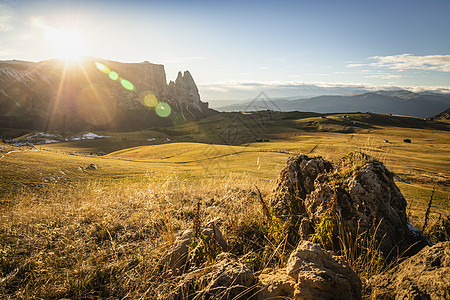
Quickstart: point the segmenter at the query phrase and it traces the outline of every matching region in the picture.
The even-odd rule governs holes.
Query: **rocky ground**
[[[311,158],[304,155],[288,158],[285,168],[281,171],[277,187],[267,203],[261,196],[260,201],[267,218],[268,235],[272,242],[286,248],[286,261],[272,268],[268,267],[253,271],[249,268],[249,257],[245,255],[240,256],[227,251],[228,245],[219,228],[219,219],[202,226],[194,221],[193,228],[182,232],[177,236],[171,249],[162,261],[161,267],[166,278],[175,282],[168,299],[381,299],[449,299],[450,284],[448,280],[450,256],[450,242],[442,242],[434,245],[418,230],[408,223],[406,212],[406,201],[393,181],[394,175],[381,163],[361,153],[351,153],[335,164],[319,157]]]

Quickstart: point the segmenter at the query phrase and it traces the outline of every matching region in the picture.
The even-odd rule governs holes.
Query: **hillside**
[[[153,126],[164,126],[183,123],[213,114],[214,110],[208,109],[208,104],[201,101],[195,82],[189,72],[179,73],[175,81],[171,81],[167,84],[164,66],[148,63],[122,63],[92,58],[87,58],[79,63],[68,63],[58,60],[49,60],[36,63],[23,61],[0,61],[0,127],[19,128],[23,129],[76,131],[98,129],[131,130],[141,129]]]
[[[444,111],[429,119],[436,120],[450,120],[450,108],[449,108]]]
[[[248,111],[268,109],[286,111],[308,111],[320,113],[353,112],[369,112],[381,114],[394,114],[412,116],[421,118],[425,118],[433,116],[446,109],[450,106],[450,96],[446,94],[423,93],[419,94],[404,90],[398,90],[394,91],[382,91],[343,96],[339,95],[333,96],[322,96],[304,99],[293,100],[285,99],[265,99],[265,101],[259,100],[219,107],[218,111]]]
[[[3,210],[0,222],[0,249],[3,255],[0,259],[0,297],[58,299],[114,298],[187,299],[172,293],[189,292],[192,297],[205,293],[213,275],[244,273],[254,281],[245,283],[264,295],[270,278],[281,284],[292,282],[286,272],[297,240],[289,232],[300,235],[299,224],[284,218],[300,214],[280,214],[277,203],[283,204],[283,197],[303,195],[290,189],[308,186],[314,190],[307,199],[314,199],[307,212],[324,211],[333,194],[329,187],[337,188],[343,218],[350,224],[365,226],[365,233],[358,234],[350,256],[340,248],[333,248],[363,281],[362,297],[369,297],[368,280],[384,273],[392,267],[379,249],[388,253],[392,243],[403,240],[402,232],[412,236],[411,224],[418,228],[426,227],[425,233],[435,241],[445,239],[442,229],[449,215],[450,177],[449,123],[410,117],[362,113],[342,114],[261,111],[245,113],[220,113],[176,126],[151,128],[132,132],[94,131],[76,133],[24,131],[0,128],[0,135],[22,135],[5,143],[0,142],[0,205]],[[327,239],[321,239],[321,220],[310,224],[305,237],[327,250]],[[186,267],[177,268],[175,251],[179,245],[186,245],[178,252],[189,257]],[[291,178],[306,178],[303,185],[288,186],[291,164],[294,170],[304,170]],[[322,167],[332,163],[334,167],[313,180],[309,176]],[[192,231],[199,227],[206,240],[196,239]],[[391,244],[379,244],[391,230]],[[373,231],[372,214],[382,224]],[[270,205],[273,216],[268,216],[265,204]],[[396,202],[401,209],[385,208]],[[385,230],[373,240],[376,230]],[[355,213],[358,203],[365,208]],[[354,215],[360,216],[364,221],[356,222]],[[435,271],[434,260],[428,260]],[[321,257],[319,252],[310,257]],[[385,211],[395,213],[383,216]]]

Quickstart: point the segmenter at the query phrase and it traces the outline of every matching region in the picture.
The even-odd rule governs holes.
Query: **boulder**
[[[320,245],[306,241],[302,241],[291,255],[288,261],[286,269],[286,273],[296,281],[294,297],[296,299],[361,299],[361,294],[362,284],[357,274],[340,259],[321,249]]]
[[[418,253],[404,261],[396,268],[387,273],[373,277],[369,281],[369,287],[370,299],[402,299],[427,300],[450,299],[450,242],[442,242],[430,247],[426,247]]]
[[[202,299],[249,299],[255,292],[255,286],[256,280],[251,270],[244,264],[238,261],[236,256],[230,253],[221,253],[216,257],[215,264],[212,266],[211,271],[200,279],[201,284],[205,286]]]
[[[90,164],[87,168],[86,166],[86,170],[96,170],[97,168],[98,167],[94,164]]]
[[[172,246],[163,260],[166,270],[170,271],[174,274],[178,274],[184,272],[183,268],[186,264],[189,253],[189,246],[192,242],[193,233],[193,229],[188,229],[176,235],[174,242]],[[216,220],[214,220],[209,222],[201,228],[200,233],[205,237],[208,242],[213,234],[213,229],[214,227],[215,238],[216,242],[222,247],[222,250],[227,251],[227,244],[218,226],[214,226]]]
[[[286,273],[286,268],[261,274],[258,278],[259,279],[259,283],[257,299],[259,300],[268,299],[279,299],[292,298],[294,294],[295,290],[296,281]]]
[[[178,300],[195,299],[253,299],[256,292],[256,279],[250,269],[244,264],[238,261],[237,257],[230,253],[223,252],[217,256],[214,263],[210,266],[181,275],[181,279],[173,292],[169,295],[168,299]]]
[[[291,254],[287,264],[286,268],[267,272],[259,275],[258,291],[257,298],[261,300],[266,299],[336,299],[361,299],[362,284],[356,273],[343,261],[338,257],[331,254],[321,249],[320,245],[305,241],[301,241],[296,248]]]
[[[310,158],[305,155],[289,158],[277,181],[277,186],[270,199],[270,204],[275,215],[285,222],[285,228],[288,228],[291,244],[295,244],[300,239],[309,239],[326,213],[331,212],[339,217],[340,226],[344,227],[354,236],[368,231],[372,233],[380,244],[380,249],[386,257],[392,253],[400,253],[415,244],[411,250],[414,254],[427,244],[421,235],[411,232],[408,226],[406,210],[406,201],[394,181],[393,174],[380,162],[369,157],[362,153],[351,153],[340,160],[338,164],[333,164],[321,158]],[[332,233],[334,241],[337,241],[338,229],[334,228]]]

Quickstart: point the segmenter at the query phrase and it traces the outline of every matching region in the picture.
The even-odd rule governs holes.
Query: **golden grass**
[[[253,200],[249,178],[224,178],[220,183],[208,178],[201,186],[180,180],[176,177],[168,177],[164,183],[144,176],[142,181],[133,183],[117,181],[107,182],[90,181],[75,185],[63,191],[55,185],[34,192],[26,191],[15,197],[13,205],[2,207],[2,215],[0,223],[1,253],[0,293],[3,297],[22,298],[36,297],[41,298],[140,298],[156,299],[166,293],[158,264],[161,257],[172,242],[176,232],[191,226],[195,203],[200,200],[203,222],[219,216],[225,235],[229,234],[235,227],[249,219],[256,220],[262,218],[259,203]],[[268,192],[273,186],[260,186],[264,194]]]
[[[388,168],[411,184],[396,182],[409,204],[410,221],[420,229],[432,188],[436,186],[430,217],[430,224],[449,213],[450,140],[448,131],[439,130],[434,127],[419,129],[411,118],[394,118],[389,126],[381,124],[385,118],[368,115],[351,115],[355,122],[373,121],[370,128],[362,128],[353,133],[335,132],[343,129],[340,114],[323,119],[310,114],[299,115],[297,119],[282,119],[284,115],[279,113],[274,120],[268,120],[266,133],[271,142],[255,142],[244,135],[245,144],[234,146],[212,144],[221,141],[217,136],[236,114],[224,119],[213,117],[166,131],[153,130],[131,133],[97,133],[112,136],[111,139],[42,145],[40,151],[10,146],[0,149],[0,298],[115,298],[129,298],[156,299],[165,297],[177,283],[176,278],[163,280],[159,263],[164,253],[172,243],[176,233],[192,226],[196,202],[201,202],[201,218],[203,222],[218,217],[223,231],[233,252],[242,255],[247,264],[255,271],[268,266],[282,266],[286,258],[286,240],[268,224],[254,186],[258,186],[265,198],[275,186],[277,177],[285,162],[286,157],[302,152],[313,156],[320,155],[334,162],[350,151],[360,150],[384,162]],[[111,153],[104,157],[84,155],[100,151]],[[160,138],[159,145],[149,145],[148,138]],[[85,170],[91,162],[97,166],[97,170]],[[412,144],[402,143],[405,137],[412,138]],[[314,132],[325,128],[333,132]],[[171,138],[172,143],[165,143],[165,137]],[[416,128],[407,128],[408,121]],[[69,155],[79,151],[82,155]]]

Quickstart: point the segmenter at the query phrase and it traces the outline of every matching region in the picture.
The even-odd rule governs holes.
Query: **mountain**
[[[217,112],[208,108],[208,104],[201,101],[196,84],[188,71],[178,73],[177,79],[167,84],[164,66],[147,62],[139,63],[124,63],[87,57],[81,63],[69,63],[59,60],[49,60],[36,63],[24,61],[0,61],[0,127],[50,130],[77,131],[95,129],[134,130],[157,126],[167,126],[201,118]]]
[[[450,108],[449,108],[444,111],[438,114],[437,115],[430,118],[432,120],[450,120]]]
[[[267,109],[283,111],[306,111],[322,113],[345,112],[372,112],[382,114],[397,114],[425,118],[433,116],[442,111],[450,107],[450,95],[446,94],[430,93],[415,93],[405,90],[396,90],[392,91],[381,91],[352,95],[340,96],[342,95],[312,97],[312,98],[292,100],[286,99],[258,99],[251,102],[247,102],[220,107],[216,108],[221,111],[244,111],[263,110]]]

